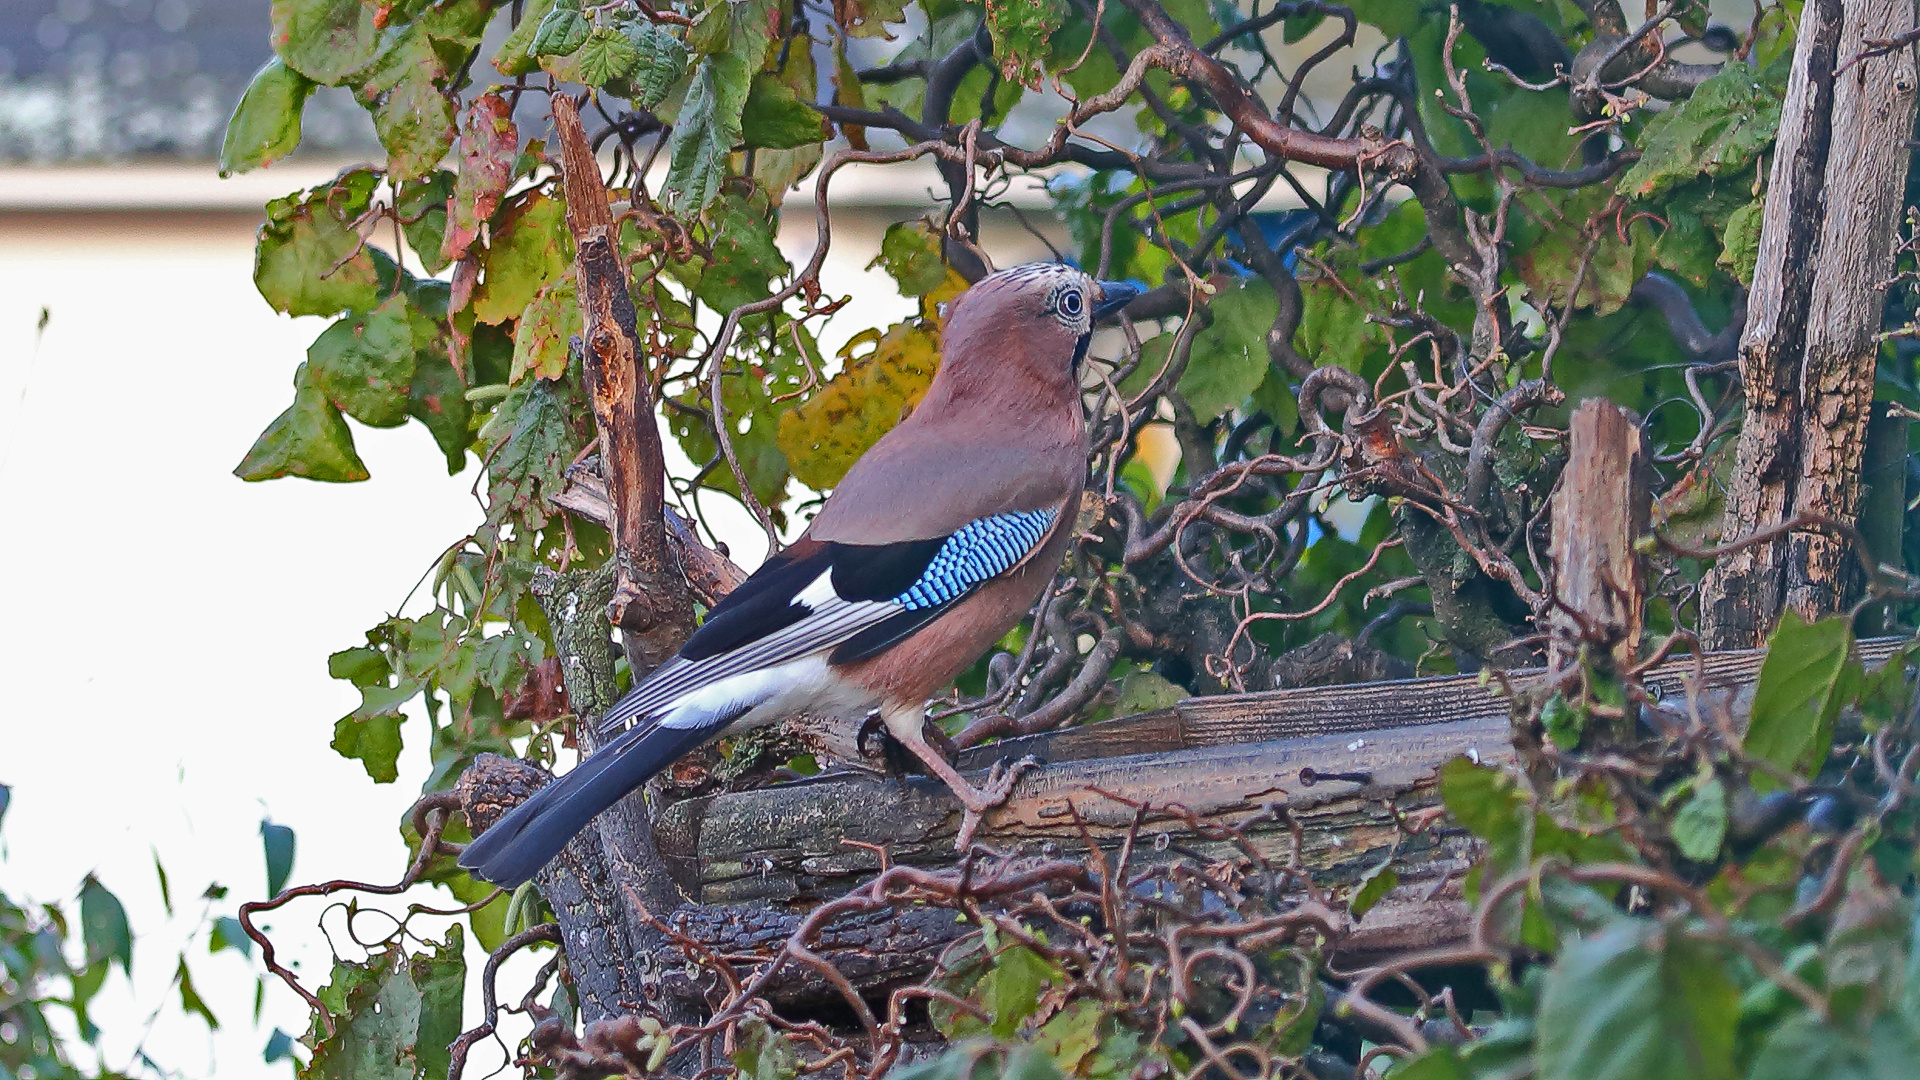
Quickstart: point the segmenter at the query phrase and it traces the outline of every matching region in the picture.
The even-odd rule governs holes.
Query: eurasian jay
[[[678,653],[639,682],[599,720],[609,742],[492,825],[466,848],[458,863],[479,877],[510,887],[528,881],[591,819],[685,753],[715,737],[802,713],[858,724],[876,709],[886,730],[953,790],[966,811],[958,844],[964,850],[983,812],[1007,799],[1021,768],[995,767],[984,790],[967,782],[924,735],[924,702],[971,665],[1030,609],[1056,570],[1076,526],[1088,455],[1079,373],[1095,321],[1117,311],[1141,291],[1131,284],[1098,282],[1065,264],[1030,264],[989,275],[954,300],[944,327],[941,363],[919,406],[856,462],[799,539],[770,559],[715,607]]]

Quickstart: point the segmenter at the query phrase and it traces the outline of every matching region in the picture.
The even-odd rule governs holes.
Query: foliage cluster
[[[941,302],[986,266],[978,228],[1020,172],[1045,180],[1070,260],[1152,288],[1094,362],[1087,402],[1097,436],[1082,542],[1031,622],[961,681],[944,720],[964,742],[1152,707],[1183,696],[1347,677],[1288,663],[1295,651],[1334,634],[1378,676],[1522,665],[1553,590],[1539,563],[1548,497],[1564,459],[1564,403],[1602,395],[1645,416],[1671,545],[1655,557],[1654,633],[1685,631],[1725,470],[1740,398],[1726,362],[1743,318],[1799,4],[1772,3],[1714,66],[1644,54],[1668,30],[1708,40],[1704,4],[1672,3],[1636,38],[1613,0],[1331,4],[1045,0],[684,0],[583,5],[574,0],[273,0],[275,54],[235,110],[221,164],[234,172],[271,163],[298,145],[301,105],[316,85],[348,86],[370,113],[387,158],[268,205],[254,279],[276,311],[331,318],[293,376],[293,399],[235,469],[243,479],[366,480],[351,427],[420,424],[454,473],[477,459],[484,516],[428,573],[430,612],[385,620],[329,664],[363,694],[332,746],[393,783],[410,701],[423,703],[439,795],[484,751],[553,763],[575,718],[559,688],[562,647],[532,591],[539,572],[605,565],[608,534],[552,501],[579,481],[596,435],[573,337],[581,326],[563,189],[522,104],[558,92],[582,97],[612,164],[644,371],[663,425],[697,467],[670,480],[675,503],[696,524],[706,499],[739,499],[777,538],[918,398],[937,357]],[[1437,1050],[1417,1022],[1325,978],[1325,956],[1278,940],[1223,950],[1214,1015],[1126,957],[1121,911],[1083,947],[982,934],[997,963],[941,992],[957,1012],[932,1021],[957,1048],[925,1069],[1100,1076],[1212,1065],[1235,1075],[1361,1060],[1372,1046],[1398,1047],[1407,1076],[1590,1075],[1599,1059],[1658,1074],[1777,1076],[1793,1062],[1871,1075],[1913,1038],[1911,768],[1861,765],[1912,745],[1904,682],[1854,674],[1844,625],[1786,626],[1790,672],[1770,663],[1762,700],[1793,701],[1742,740],[1712,724],[1614,765],[1581,756],[1583,719],[1636,699],[1632,677],[1599,675],[1523,712],[1545,734],[1525,787],[1460,767],[1444,777],[1448,807],[1490,845],[1474,950],[1451,961],[1484,969],[1484,1009]],[[889,228],[874,261],[896,280],[910,313],[827,357],[816,340],[839,304],[773,243],[791,189],[856,162],[880,168],[926,157],[951,188],[945,205]],[[409,959],[397,938],[334,973],[308,1069],[424,1076],[460,942]],[[538,897],[502,898],[459,872],[416,824],[405,833],[429,879],[452,890],[488,950],[540,924]],[[1212,925],[1256,893],[1199,874],[1178,919]],[[741,1070],[790,1076],[794,1041],[744,1029]],[[1734,826],[1748,798],[1801,825],[1745,843]],[[1458,1004],[1409,977],[1399,982],[1425,1013]],[[1896,397],[1914,373],[1889,345],[1882,380]],[[368,1020],[361,1007],[391,994],[413,1020]],[[884,65],[855,64],[906,25],[914,29]],[[380,1063],[351,1056],[367,1021]],[[1278,1010],[1257,1024],[1241,1014],[1253,996]],[[1329,93],[1318,79],[1344,65],[1355,77]],[[1359,920],[1383,873],[1347,909]]]

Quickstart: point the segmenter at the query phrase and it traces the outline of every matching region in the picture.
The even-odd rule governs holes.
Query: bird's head
[[[947,358],[979,355],[1023,362],[1042,376],[1076,376],[1080,362],[1084,359],[1094,324],[1118,311],[1143,290],[1126,282],[1100,282],[1072,266],[1056,263],[1032,263],[999,271],[980,280],[954,301],[946,325]]]

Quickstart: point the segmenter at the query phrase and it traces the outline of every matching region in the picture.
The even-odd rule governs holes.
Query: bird
[[[1089,450],[1079,377],[1095,323],[1117,312],[1143,290],[1130,282],[1100,282],[1066,263],[1031,263],[988,274],[948,303],[938,366],[920,403],[857,460],[802,533],[715,605],[677,654],[640,680],[599,718],[604,745],[481,832],[460,854],[458,864],[479,878],[512,888],[530,880],[594,817],[688,752],[723,733],[750,730],[802,712],[851,724],[877,713],[885,730],[954,792],[965,810],[956,846],[965,851],[985,811],[1005,801],[1029,761],[996,764],[982,788],[969,783],[929,742],[925,730],[925,700],[969,667],[1024,616],[1053,577],[1075,531]]]

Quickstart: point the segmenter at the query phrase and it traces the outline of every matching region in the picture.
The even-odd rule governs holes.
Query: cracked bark
[[[1912,0],[1814,0],[1804,11],[1768,188],[1758,264],[1739,354],[1747,407],[1722,533],[1730,539],[1766,529],[1810,510],[1849,521],[1859,514],[1862,466],[1883,303],[1909,159],[1905,141],[1914,124],[1917,78],[1912,54],[1902,51],[1855,65],[1837,79],[1832,74],[1840,58],[1857,55],[1866,39],[1898,36],[1915,22]],[[1712,568],[1701,588],[1701,637],[1708,648],[1750,647],[1762,643],[1783,608],[1813,619],[1842,609],[1858,588],[1844,541],[1802,532],[1730,554]]]

